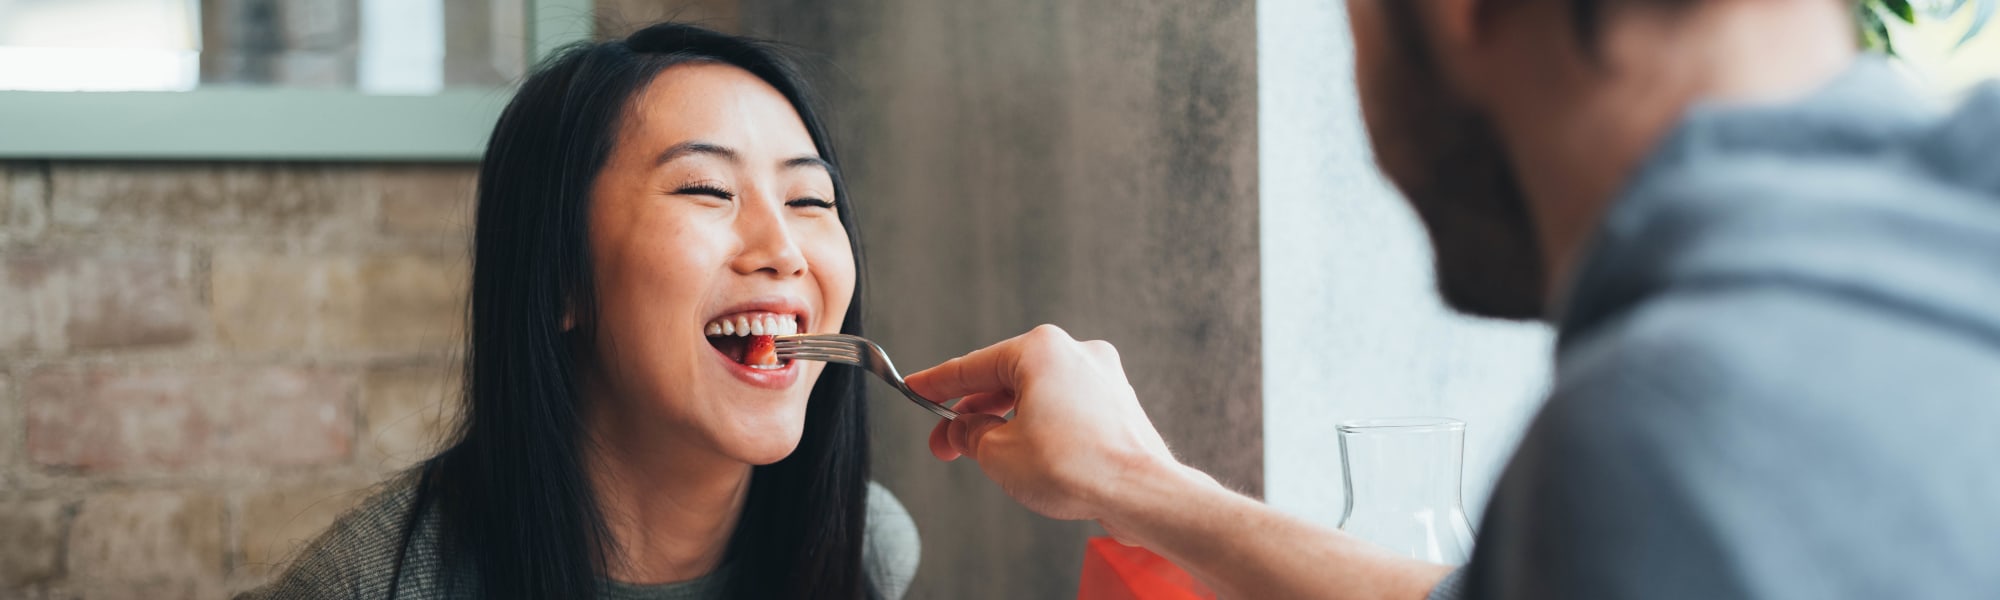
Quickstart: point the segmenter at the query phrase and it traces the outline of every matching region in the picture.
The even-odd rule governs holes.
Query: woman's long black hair
[[[859,265],[861,254],[855,218],[823,120],[797,62],[769,43],[668,22],[648,27],[620,40],[574,45],[538,66],[506,108],[491,137],[479,172],[462,419],[451,445],[423,465],[411,525],[434,503],[440,514],[447,571],[476,573],[476,595],[488,598],[592,598],[599,589],[612,543],[584,467],[586,440],[578,378],[580,349],[590,349],[597,325],[587,222],[592,184],[611,154],[630,104],[663,69],[701,60],[743,68],[777,89],[795,109],[832,172],[836,207]],[[863,599],[877,595],[862,562],[869,460],[863,385],[853,369],[828,367],[811,392],[802,439],[793,454],[774,464],[754,468],[746,505],[726,552],[729,597]],[[860,281],[841,331],[862,334]],[[566,310],[574,317],[572,330],[562,326]]]

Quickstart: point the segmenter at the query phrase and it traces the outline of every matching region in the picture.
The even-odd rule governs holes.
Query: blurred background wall
[[[926,365],[1053,321],[1081,338],[1114,341],[1149,413],[1180,456],[1244,491],[1262,493],[1254,16],[1249,0],[1021,0],[1002,2],[744,0],[739,13],[744,30],[801,45],[829,61],[837,132],[867,238],[872,332],[906,364]],[[1013,504],[968,461],[940,465],[921,444],[935,420],[887,394],[877,403],[876,476],[902,497],[925,537],[923,564],[911,593],[914,598],[1054,598],[1075,596],[1084,538],[1096,525],[1045,520]]]

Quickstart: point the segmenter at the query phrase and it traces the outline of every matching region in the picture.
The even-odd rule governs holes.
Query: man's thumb
[[[981,458],[978,452],[981,440],[988,431],[1007,423],[1005,419],[995,415],[975,413],[966,413],[951,421],[948,426],[947,437],[952,448],[962,454],[977,460]]]

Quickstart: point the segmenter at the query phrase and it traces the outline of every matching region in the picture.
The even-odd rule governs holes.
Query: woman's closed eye
[[[734,201],[735,194],[720,187],[708,184],[693,184],[683,186],[673,192],[677,195],[695,195],[708,196],[727,201]]]
[[[688,195],[707,196],[729,202],[735,201],[736,195],[732,192],[715,185],[707,184],[692,184],[680,187],[673,192],[677,195]],[[831,209],[836,206],[832,201],[811,195],[790,200],[786,204],[791,207],[798,208],[810,208]]]
[[[787,202],[787,205],[795,208],[811,208],[832,209],[836,205],[831,201],[816,197],[802,197]]]

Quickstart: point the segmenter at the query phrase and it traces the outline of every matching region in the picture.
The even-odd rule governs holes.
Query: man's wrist
[[[1210,504],[1213,499],[1238,496],[1204,472],[1170,459],[1154,459],[1134,462],[1101,491],[1097,501],[1103,513],[1099,518],[1136,542],[1146,545],[1160,534],[1156,528],[1185,522],[1185,517],[1175,516],[1187,507]]]

